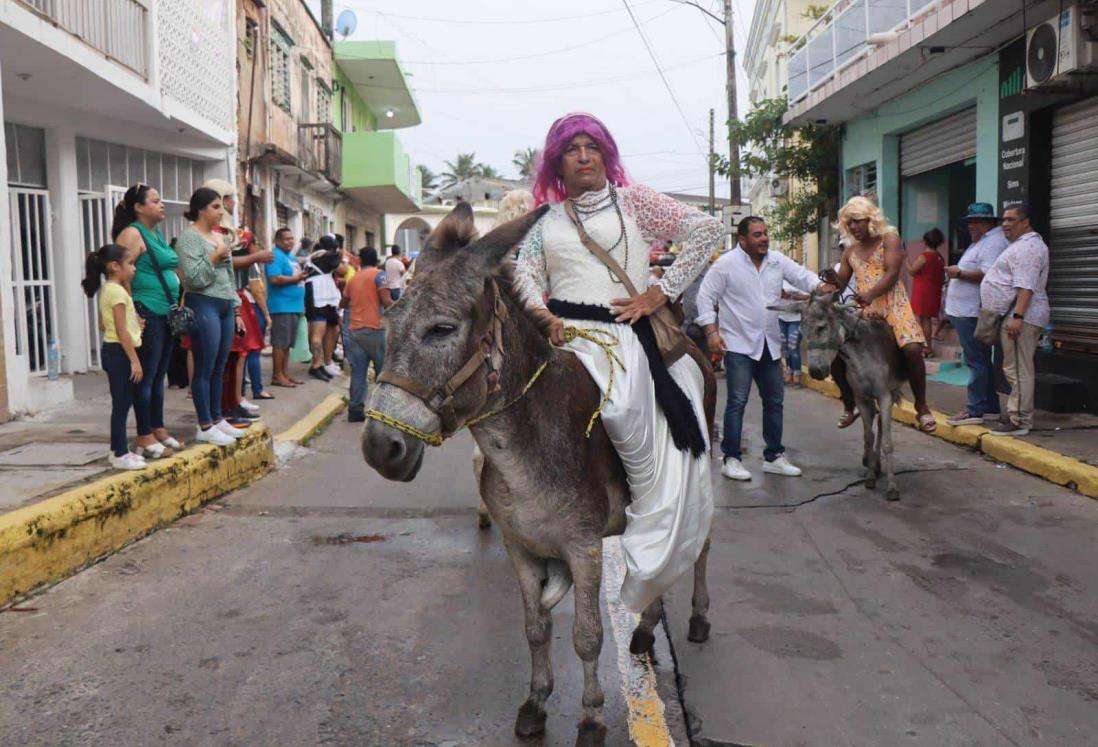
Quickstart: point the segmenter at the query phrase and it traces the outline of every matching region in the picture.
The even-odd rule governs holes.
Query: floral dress
[[[884,317],[892,328],[898,344],[902,348],[910,343],[926,343],[924,334],[912,308],[904,285],[898,280],[890,290],[877,298],[869,305],[868,309]],[[852,250],[849,255],[856,291],[860,294],[868,293],[886,275],[884,242],[864,261]]]
[[[621,542],[627,571],[621,590],[622,603],[638,613],[692,567],[707,540],[713,509],[713,500],[708,453],[696,454],[676,448],[668,421],[656,401],[655,385],[641,341],[631,326],[575,317],[564,319],[568,325],[594,331],[602,340],[610,341],[619,364],[609,361],[605,351],[590,340],[579,338],[565,346],[574,353],[609,400],[599,416],[624,465],[633,500],[626,510],[628,523]],[[590,191],[574,201],[588,234],[610,251],[638,289],[646,288],[650,244],[653,240],[682,242],[682,252],[657,284],[669,298],[677,298],[703,269],[725,232],[720,222],[642,184],[610,190]],[[571,304],[573,308],[610,308],[610,300],[628,297],[628,292],[581,242],[576,229],[560,205],[555,203],[530,231],[518,249],[517,278],[528,305],[544,308],[547,294],[553,303]],[[670,366],[667,372],[688,398],[698,423],[704,428],[704,377],[689,355]]]

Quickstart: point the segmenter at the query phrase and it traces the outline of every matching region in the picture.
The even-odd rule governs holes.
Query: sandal
[[[261,400],[271,400],[275,399],[274,395],[262,390],[258,395],[254,395],[252,399]]]
[[[918,426],[919,430],[925,433],[931,433],[935,431],[937,427],[937,423],[933,415],[929,413],[918,415]]]
[[[271,386],[286,388],[296,388],[297,384],[293,383],[283,383],[275,381],[271,381]]]
[[[837,423],[837,427],[840,429],[844,429],[850,427],[860,416],[860,412],[856,410],[854,411],[845,411]]]

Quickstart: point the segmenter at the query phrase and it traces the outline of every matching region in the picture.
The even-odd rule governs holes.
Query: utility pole
[[[711,216],[716,216],[715,205],[715,169],[714,158],[715,154],[714,150],[715,142],[715,113],[712,107],[709,111],[709,185],[708,202],[709,212]]]
[[[333,9],[333,4],[332,0],[321,0],[321,26],[324,34],[330,41],[334,40]]]
[[[729,122],[738,121],[737,92],[735,58],[735,47],[733,29],[733,9],[732,0],[723,0],[724,20],[726,48],[726,90],[728,102],[728,110]],[[739,209],[741,201],[741,189],[740,180],[737,174],[740,162],[739,144],[729,128],[729,143],[730,165],[733,171],[731,178],[731,204],[730,209],[734,211]]]

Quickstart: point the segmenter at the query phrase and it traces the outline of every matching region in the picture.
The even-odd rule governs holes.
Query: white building
[[[0,167],[0,271],[0,315],[3,343],[0,353],[0,420],[73,397],[70,374],[97,368],[99,339],[95,308],[83,295],[80,284],[84,255],[107,241],[114,206],[127,187],[139,181],[157,187],[169,207],[164,232],[170,239],[186,226],[181,216],[192,190],[211,177],[233,178],[236,93],[234,6],[233,0],[0,0],[0,116],[4,123]],[[49,340],[60,347],[60,380],[47,381]]]

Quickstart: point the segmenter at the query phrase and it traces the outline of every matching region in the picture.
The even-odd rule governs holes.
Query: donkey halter
[[[495,279],[490,277],[487,284],[487,293],[492,310],[492,314],[479,336],[475,351],[460,369],[442,385],[430,387],[412,378],[386,370],[382,371],[377,379],[378,383],[392,385],[414,396],[439,417],[441,428],[438,433],[428,433],[373,409],[365,413],[367,417],[437,447],[465,425],[471,425],[500,411],[496,411],[462,424],[454,411],[454,395],[483,367],[487,367],[488,398],[500,392],[499,373],[503,358],[502,339],[502,327],[509,313]],[[544,363],[522,393],[531,386],[544,369]]]

